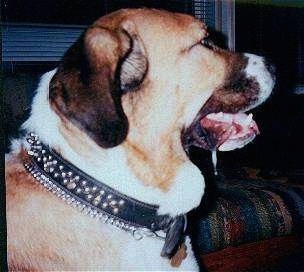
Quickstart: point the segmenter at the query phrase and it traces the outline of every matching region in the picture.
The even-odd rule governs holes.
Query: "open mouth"
[[[229,151],[234,149],[241,148],[250,142],[260,133],[256,122],[252,119],[253,115],[244,113],[232,113],[218,112],[216,113],[210,113],[206,115],[197,117],[193,123],[183,134],[183,144],[186,150],[192,145],[209,150]]]

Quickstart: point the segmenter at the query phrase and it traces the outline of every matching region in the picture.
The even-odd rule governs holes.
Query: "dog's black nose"
[[[268,58],[265,58],[264,61],[264,63],[267,69],[273,78],[275,77],[276,68],[272,61]]]

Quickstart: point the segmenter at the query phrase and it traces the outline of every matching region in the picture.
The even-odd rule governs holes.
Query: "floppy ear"
[[[91,26],[79,39],[65,54],[55,74],[50,83],[50,88],[49,93],[51,106],[64,122],[71,122],[88,135],[100,146],[106,148],[112,147],[118,145],[123,142],[127,135],[128,131],[128,121],[121,104],[121,96],[123,92],[137,87],[143,79],[147,69],[147,62],[140,40],[132,29],[133,33],[129,33],[127,28],[114,31],[98,26]]]
[[[148,63],[144,46],[142,41],[138,35],[134,25],[131,21],[125,21],[122,26],[124,31],[129,38],[131,43],[131,46],[129,51],[121,66],[120,76],[121,88],[124,92],[132,90],[133,91],[137,89],[142,81],[147,72],[148,68]]]

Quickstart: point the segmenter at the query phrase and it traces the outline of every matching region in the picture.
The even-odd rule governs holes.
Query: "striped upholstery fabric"
[[[194,245],[201,254],[219,250],[231,246],[236,246],[251,242],[259,241],[285,235],[304,232],[304,186],[297,185],[293,186],[288,186],[273,182],[252,181],[248,180],[243,182],[235,181],[229,181],[219,189],[214,206],[207,212],[200,209],[192,215],[194,227],[192,229]]]

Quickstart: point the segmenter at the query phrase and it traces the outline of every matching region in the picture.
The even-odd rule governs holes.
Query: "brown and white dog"
[[[22,128],[37,133],[42,141],[48,145],[68,161],[89,175],[122,193],[141,201],[159,206],[159,214],[177,215],[186,213],[198,206],[204,192],[204,179],[198,169],[189,159],[185,150],[187,145],[195,144],[208,149],[231,150],[245,145],[258,131],[250,116],[242,123],[246,111],[260,104],[268,98],[274,85],[273,75],[262,57],[249,54],[239,54],[218,48],[207,42],[207,32],[204,24],[191,16],[163,11],[144,9],[121,10],[101,18],[92,24],[66,53],[57,69],[47,73],[42,78],[33,102],[31,115]],[[45,190],[24,168],[23,161],[27,156],[28,144],[23,137],[12,142],[12,150],[6,159],[8,261],[10,270],[173,270],[168,259],[159,257],[164,241],[148,237],[138,242],[128,233],[83,214]],[[198,266],[187,237],[187,256],[178,269],[183,270],[197,270]],[[235,131],[227,136],[223,127],[212,130],[210,123],[227,124],[227,117],[243,129],[242,136]],[[196,131],[205,125],[199,121],[208,115],[206,130]]]

